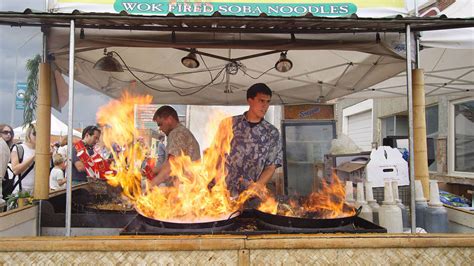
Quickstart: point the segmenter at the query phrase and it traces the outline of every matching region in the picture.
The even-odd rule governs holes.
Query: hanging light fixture
[[[279,60],[277,61],[275,65],[275,69],[280,72],[286,72],[292,69],[293,65],[293,63],[288,59],[287,58],[286,53],[287,55],[287,51],[283,52],[281,52]]]
[[[120,63],[117,59],[113,57],[113,53],[116,53],[114,52],[107,52],[107,49],[104,49],[104,56],[97,61],[93,67],[95,69],[110,72],[122,72],[124,71],[121,64]]]
[[[193,47],[188,55],[182,58],[181,61],[184,66],[188,68],[198,68],[200,64],[196,56],[196,51]]]

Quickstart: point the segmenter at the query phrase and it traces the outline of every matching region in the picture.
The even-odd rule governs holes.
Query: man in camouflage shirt
[[[247,101],[249,105],[249,110],[242,115],[232,117],[233,137],[231,144],[231,149],[226,162],[228,173],[226,180],[228,189],[234,197],[246,190],[252,184],[257,187],[264,186],[269,181],[277,168],[282,166],[282,154],[280,137],[277,129],[263,118],[269,108],[272,92],[266,84],[258,83],[251,86],[247,91]]]
[[[166,160],[161,167],[154,168],[154,173],[157,174],[152,180],[152,184],[158,185],[164,182],[169,181],[170,177],[171,169],[169,161],[172,157],[181,155],[182,154],[189,156],[193,162],[200,159],[200,150],[198,142],[190,131],[181,124],[179,123],[179,119],[176,110],[170,106],[161,106],[155,113],[153,119],[157,124],[161,131],[163,131],[167,137],[166,151],[168,156]]]

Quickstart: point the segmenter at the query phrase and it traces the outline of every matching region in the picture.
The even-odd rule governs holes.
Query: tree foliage
[[[28,71],[27,84],[27,88],[25,94],[24,102],[25,106],[23,114],[23,124],[26,125],[30,124],[35,118],[35,115],[37,103],[36,104],[37,99],[38,83],[39,65],[42,61],[41,56],[38,54],[31,59],[27,61],[26,67]]]

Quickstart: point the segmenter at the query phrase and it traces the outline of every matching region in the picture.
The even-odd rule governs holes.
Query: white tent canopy
[[[83,13],[79,12],[52,14],[48,13],[20,15],[16,14],[0,14],[0,23],[43,26],[46,35],[48,60],[52,63],[56,78],[69,72],[69,22],[75,20],[75,80],[111,97],[119,98],[125,89],[135,94],[153,95],[153,103],[209,105],[237,105],[245,103],[245,90],[254,83],[265,82],[272,88],[276,96],[272,98],[273,104],[289,104],[322,102],[365,90],[404,71],[406,67],[404,56],[406,52],[404,32],[408,23],[414,32],[441,29],[474,26],[471,19],[403,18],[376,18],[386,15],[389,10],[403,16],[410,15],[406,3],[411,1],[375,1],[368,4],[364,1],[354,0],[350,3],[359,5],[356,15],[366,14],[363,7],[370,7],[372,18],[345,17],[336,19],[316,17],[311,14],[290,17],[245,15],[223,16],[216,14],[209,16],[198,16],[194,14],[172,14],[168,16],[142,16],[131,13],[114,14],[106,13]],[[111,1],[88,5],[89,1],[59,1],[49,1],[52,12],[71,12],[72,8],[85,12],[102,11],[118,13]],[[125,72],[105,72],[93,68],[94,64],[104,55],[104,47],[124,68]],[[197,50],[200,66],[194,70],[182,66],[181,60],[192,48]],[[278,72],[274,67],[282,51],[288,51],[287,56],[293,63],[293,69],[284,73]],[[425,1],[428,7],[438,1]],[[310,4],[317,4],[325,1],[315,1]]]
[[[424,70],[425,76],[425,92],[426,96],[438,96],[442,95],[463,96],[474,96],[474,49],[454,49],[432,48],[428,48],[421,51],[420,56],[420,68]],[[406,71],[394,77],[356,93],[347,96],[344,98],[374,98],[397,97],[405,97],[407,92],[406,85]]]
[[[360,34],[355,41],[352,35],[325,35],[321,43],[317,43],[318,36],[304,35],[296,35],[297,43],[288,43],[288,35],[271,35],[249,36],[255,38],[254,47],[261,50],[242,49],[235,45],[220,45],[220,49],[208,47],[203,43],[197,50],[203,53],[230,59],[248,57],[252,58],[236,60],[237,73],[232,75],[226,65],[230,62],[205,55],[198,56],[200,67],[192,71],[181,64],[181,58],[187,55],[186,51],[171,48],[147,47],[158,42],[151,32],[143,40],[136,34],[127,32],[126,36],[119,33],[110,37],[101,30],[87,30],[85,40],[77,40],[77,50],[75,64],[75,79],[84,84],[114,98],[119,98],[124,88],[140,94],[148,94],[154,96],[153,103],[232,105],[245,104],[245,91],[254,83],[263,82],[269,85],[278,97],[273,97],[274,103],[279,104],[314,102],[333,99],[376,84],[403,71],[406,66],[403,58],[393,47],[399,46],[405,39],[398,34],[388,34],[377,39],[377,34]],[[106,50],[117,52],[122,60],[122,64],[131,71],[119,72],[106,72],[93,69],[95,62],[103,56],[103,42],[116,44]],[[54,35],[49,39],[50,51],[55,54],[55,64],[62,73],[68,73],[68,53],[61,53],[66,44],[67,30],[53,29]],[[281,73],[273,69],[280,56],[280,52],[270,53],[270,51],[289,50],[287,56],[293,63],[293,67],[289,72]],[[242,34],[228,34],[220,38],[233,39]],[[100,47],[100,49],[83,51],[83,47]],[[146,47],[121,47],[142,45],[146,42]],[[259,44],[258,38],[269,40]],[[252,57],[267,52],[271,54]],[[189,44],[179,44],[184,47]],[[208,38],[204,35],[202,40]]]
[[[51,129],[50,134],[53,136],[67,136],[68,130],[68,126],[52,114],[51,115]],[[21,126],[14,129],[14,133],[16,138],[25,139],[26,127]],[[81,138],[81,134],[78,130],[73,130],[73,135],[76,137]],[[31,123],[35,124],[37,120],[35,120]]]
[[[462,29],[455,29],[425,32],[422,33],[420,42],[425,48],[420,51],[420,68],[424,70],[425,76],[425,90],[426,96],[450,95],[455,96],[474,96],[474,28],[464,28]],[[373,98],[396,97],[405,97],[407,93],[406,88],[406,72],[403,72],[396,76],[373,86],[368,87],[359,92],[346,96],[346,98]],[[436,5],[437,1],[426,1],[422,7],[420,15],[426,15],[434,12],[438,15],[442,13],[448,17],[474,17],[474,1],[470,0],[457,0],[442,10]]]

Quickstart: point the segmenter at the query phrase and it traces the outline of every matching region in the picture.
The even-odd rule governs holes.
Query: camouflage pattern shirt
[[[253,182],[257,181],[264,169],[269,166],[274,165],[278,168],[282,166],[282,153],[280,137],[277,129],[271,124],[263,119],[258,123],[248,123],[245,114],[232,117],[233,138],[231,142],[231,149],[226,162],[228,174],[226,178],[227,187],[232,196],[236,196],[247,188]]]
[[[183,153],[186,155],[190,156],[191,160],[195,161],[200,159],[200,150],[199,145],[197,141],[194,136],[187,128],[180,124],[178,126],[170,131],[168,136],[166,150],[168,155],[179,156]]]

